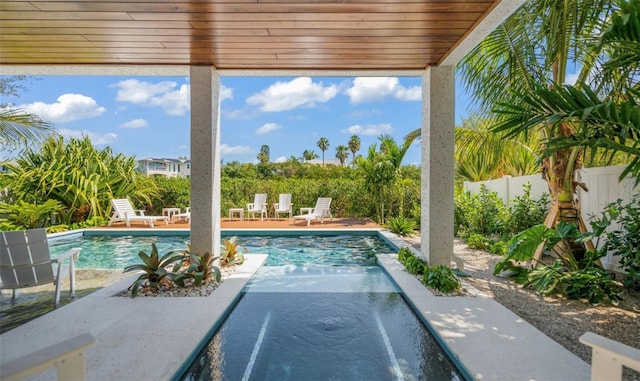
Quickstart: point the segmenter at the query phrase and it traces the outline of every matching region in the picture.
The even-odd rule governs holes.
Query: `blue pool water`
[[[376,235],[330,235],[314,236],[304,235],[250,236],[240,235],[236,241],[250,253],[264,253],[269,254],[267,265],[276,265],[285,263],[297,265],[305,264],[334,265],[376,265],[375,254],[395,252],[393,248]],[[52,253],[54,257],[74,247],[82,248],[77,264],[77,268],[122,269],[129,265],[140,262],[138,252],[142,250],[149,254],[151,250],[151,244],[155,243],[161,256],[171,250],[184,250],[189,239],[188,235],[136,236],[83,235],[79,237],[57,238],[49,241]]]
[[[381,267],[360,259],[362,252],[370,251],[370,242],[358,237],[361,246],[353,251],[353,258],[341,252],[342,261],[333,259],[326,263],[303,263],[296,256],[295,245],[290,245],[289,254],[279,254],[280,259],[260,268],[244,289],[241,298],[225,320],[176,376],[174,380],[377,380],[464,380],[465,378],[447,356],[422,322],[404,300],[398,289]]]

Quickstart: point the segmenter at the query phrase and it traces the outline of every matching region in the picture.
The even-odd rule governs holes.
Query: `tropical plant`
[[[270,150],[268,145],[262,145],[260,150],[257,156],[257,158],[261,164],[266,164],[270,162]]]
[[[403,263],[407,271],[411,274],[416,275],[420,275],[425,273],[428,269],[427,263],[420,258],[416,256],[412,255],[412,256],[407,257]]]
[[[319,147],[322,152],[322,162],[323,168],[325,163],[324,158],[324,152],[329,148],[330,144],[327,138],[326,137],[322,137],[318,140],[317,145]]]
[[[347,147],[343,145],[339,145],[336,149],[336,157],[340,162],[341,166],[344,166],[344,164],[349,155]]]
[[[83,221],[88,217],[107,217],[111,199],[130,197],[134,202],[148,203],[158,189],[152,180],[136,171],[136,162],[134,157],[127,157],[121,154],[115,155],[109,147],[102,150],[95,149],[87,136],[82,139],[70,139],[67,143],[60,135],[46,140],[37,152],[29,148],[13,162],[5,164],[10,171],[3,176],[8,180],[10,194],[16,199],[31,203],[42,203],[47,199],[58,200],[65,209],[61,212],[62,222],[66,224]]]
[[[479,194],[460,192],[454,195],[454,233],[460,237],[467,237],[474,232],[485,236],[502,235],[505,230],[505,222],[508,218],[508,210],[505,206],[501,198],[499,198],[496,192],[491,192],[483,185],[481,185]]]
[[[319,157],[313,150],[305,150],[303,153],[303,157],[305,161],[309,161],[315,159]]]
[[[422,277],[421,283],[428,287],[439,291],[443,293],[452,293],[460,291],[461,287],[461,283],[458,277],[454,274],[452,269],[444,265],[437,265],[439,266],[427,267]]]
[[[352,135],[349,140],[348,143],[348,147],[352,154],[352,165],[355,164],[356,157],[356,153],[360,150],[361,146],[361,142],[360,138],[356,135]]]
[[[402,263],[404,264],[405,260],[409,257],[414,255],[411,250],[407,247],[403,247],[401,248],[400,248],[397,254],[398,260]]]
[[[634,288],[640,288],[640,194],[636,193],[631,201],[625,205],[621,200],[608,204],[599,217],[592,216],[589,222],[593,233],[588,237],[592,239],[602,236],[606,238],[603,242],[601,250],[608,252],[620,257],[619,266],[626,273],[623,280],[623,284],[627,287]],[[613,229],[611,227],[614,222],[617,228]]]
[[[30,141],[38,141],[55,131],[52,124],[41,119],[38,115],[32,114],[20,109],[14,108],[7,104],[0,104],[0,143],[5,149],[21,145],[27,146]],[[18,96],[20,92],[27,89],[22,83],[27,80],[27,76],[4,76],[0,78],[0,94],[4,96]]]
[[[640,0],[618,1],[614,12],[600,28],[603,32],[586,51],[600,60],[592,59],[597,65],[585,65],[576,86],[566,84],[562,81],[557,81],[550,87],[538,85],[526,92],[515,90],[520,103],[500,103],[496,111],[507,117],[504,123],[496,128],[514,134],[544,126],[549,131],[545,154],[552,157],[561,153],[571,159],[585,151],[589,153],[592,159],[602,150],[612,158],[618,151],[629,155],[630,162],[622,173],[621,178],[631,174],[638,182],[640,178],[640,85],[637,78],[640,73]],[[563,184],[566,192],[571,184]]]
[[[41,204],[31,204],[21,200],[11,204],[2,202],[0,204],[0,221],[3,225],[3,230],[20,230],[41,228],[46,226],[51,217],[63,210],[63,206],[58,201],[49,199]]]
[[[160,257],[155,243],[152,243],[150,255],[141,250],[138,255],[142,262],[125,267],[124,272],[139,271],[143,272],[128,288],[131,292],[131,298],[136,297],[140,287],[148,284],[148,287],[154,290],[158,290],[161,284],[165,282],[170,282],[176,270],[178,270],[184,257],[183,253],[171,251]],[[172,273],[166,268],[173,265]]]
[[[535,225],[543,223],[549,207],[549,199],[547,194],[543,194],[538,200],[531,198],[531,184],[526,182],[523,186],[523,194],[514,198],[509,204],[507,213],[508,217],[505,226],[507,233],[516,234]]]
[[[242,247],[237,241],[237,235],[227,239],[223,239],[223,243],[220,258],[221,264],[229,266],[236,264],[242,264],[244,261],[244,257],[243,253],[247,253],[246,248]]]
[[[376,218],[379,223],[383,223],[384,219],[385,203],[387,194],[390,188],[397,176],[397,172],[392,161],[385,155],[381,152],[377,152],[375,143],[369,147],[367,158],[360,156],[357,161],[358,169],[363,175],[365,189],[372,197],[376,211]]]
[[[393,233],[403,236],[410,236],[415,235],[415,222],[411,219],[401,216],[396,217],[391,217],[386,220],[385,227]]]
[[[577,261],[574,254],[575,250],[572,246],[584,241],[595,239],[593,233],[580,233],[574,223],[559,222],[555,228],[549,228],[541,224],[528,229],[513,237],[508,243],[507,253],[503,259],[495,265],[494,276],[506,270],[511,270],[517,281],[525,286],[532,287],[542,294],[549,295],[561,294],[572,299],[587,299],[589,303],[596,304],[607,298],[614,304],[620,300],[619,293],[620,283],[615,281],[610,274],[599,266],[600,260],[607,253],[605,249],[584,251]],[[544,250],[552,250],[559,259],[554,261],[551,265],[542,264],[533,270],[517,264],[533,260],[537,249],[541,244]]]
[[[193,279],[193,286],[198,287],[212,279],[218,282],[221,280],[221,273],[219,268],[215,265],[215,261],[219,258],[210,253],[204,253],[203,256],[188,252],[184,252],[182,253],[187,256],[188,264],[179,274],[175,274],[172,278],[173,282],[180,287],[184,287],[188,284],[184,282],[189,279]]]
[[[19,109],[4,107],[0,107],[0,142],[4,147],[8,147],[22,145],[26,145],[31,141],[38,141],[47,135],[53,133],[54,129],[52,124],[44,121],[37,115],[28,113],[23,110]]]

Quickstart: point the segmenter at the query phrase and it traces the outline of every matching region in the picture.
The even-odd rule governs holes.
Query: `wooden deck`
[[[236,219],[230,220],[226,217],[221,218],[221,229],[288,229],[297,228],[320,229],[354,229],[361,228],[372,229],[381,228],[380,225],[367,218],[334,218],[332,222],[330,219],[325,219],[322,224],[318,221],[313,221],[309,227],[306,226],[306,222],[302,220],[297,220],[295,224],[289,218],[282,218],[278,220],[271,218],[261,221],[259,218],[250,220],[245,218],[243,221]],[[183,220],[166,225],[162,222],[156,223],[154,229],[189,229],[191,225]],[[123,229],[127,228],[124,222],[120,222],[104,228]],[[141,222],[131,222],[131,228],[145,228],[152,229],[147,225],[145,225]]]

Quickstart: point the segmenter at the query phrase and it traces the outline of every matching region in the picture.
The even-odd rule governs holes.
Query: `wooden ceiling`
[[[13,65],[41,64],[74,65],[209,65],[219,69],[257,70],[421,70],[441,62],[469,31],[489,13],[499,0],[179,0],[6,1],[1,0],[0,5],[0,64]]]

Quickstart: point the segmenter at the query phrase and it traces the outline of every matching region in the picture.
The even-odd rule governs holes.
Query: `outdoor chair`
[[[61,286],[65,271],[68,267],[70,282],[70,291],[71,297],[75,297],[75,261],[79,258],[80,248],[74,248],[56,258],[51,258],[49,248],[46,231],[42,228],[23,231],[0,232],[0,289],[13,289],[12,302],[16,297],[16,289],[55,283],[55,297],[54,302],[55,308],[59,305]],[[68,260],[68,265],[63,265],[64,260]]]
[[[300,215],[293,216],[294,223],[299,219],[306,220],[308,226],[310,226],[311,221],[314,220],[319,219],[322,224],[325,217],[330,217],[332,222],[332,215],[330,210],[331,198],[318,198],[316,204],[313,208],[306,207],[300,209]]]
[[[249,203],[246,205],[247,211],[247,216],[251,215],[251,218],[255,218],[255,214],[259,212],[262,222],[267,215],[267,194],[255,194],[253,203]]]
[[[129,228],[132,221],[139,221],[144,222],[145,226],[149,222],[150,227],[154,229],[154,221],[164,221],[165,225],[169,223],[169,216],[144,216],[144,210],[134,210],[129,200],[125,198],[126,199],[112,199],[111,203],[113,207],[112,215],[107,226],[111,226],[115,222],[119,222],[124,221]]]
[[[292,209],[293,205],[291,202],[291,194],[279,194],[279,202],[274,204],[274,218],[278,219],[280,214],[288,214],[291,219],[293,215]]]

